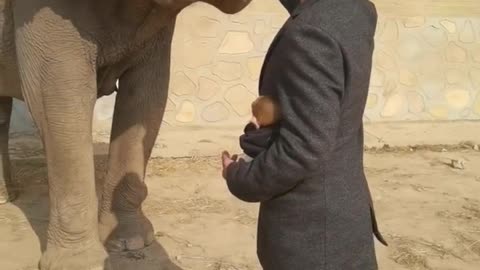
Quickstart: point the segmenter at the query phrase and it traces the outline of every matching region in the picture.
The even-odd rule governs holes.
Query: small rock
[[[475,144],[473,147],[474,150],[476,151],[480,151],[480,148],[478,144]]]
[[[177,261],[181,261],[182,257],[180,255],[176,255],[178,256],[175,256],[175,258]]]
[[[160,237],[158,238],[163,237],[165,236],[165,233],[161,232],[156,232],[155,235],[155,237]]]
[[[444,148],[440,151],[443,152],[447,152],[447,149]]]
[[[465,165],[463,160],[453,160],[455,159],[451,160],[451,167],[455,169],[463,170],[465,169]]]
[[[470,141],[463,141],[459,144],[462,145],[464,145],[469,147],[473,147],[475,144],[474,142]]]

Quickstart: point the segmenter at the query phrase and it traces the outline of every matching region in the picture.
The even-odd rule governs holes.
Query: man
[[[271,146],[250,162],[236,161],[225,152],[223,156],[224,173],[230,192],[243,201],[261,203],[258,225],[258,254],[262,267],[266,270],[370,270],[378,269],[375,255],[373,233],[379,241],[386,245],[377,228],[371,197],[363,170],[363,129],[362,120],[368,92],[377,15],[374,5],[367,0],[280,0],[290,13],[290,17],[279,32],[267,54],[260,81],[260,95],[274,96],[278,101],[282,112],[279,134]]]

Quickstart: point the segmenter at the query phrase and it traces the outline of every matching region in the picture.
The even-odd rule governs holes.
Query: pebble
[[[474,150],[476,151],[480,151],[480,148],[478,144],[475,144],[473,147]]]
[[[453,160],[455,159],[451,160],[451,167],[455,169],[463,170],[465,169],[465,165],[463,160]]]

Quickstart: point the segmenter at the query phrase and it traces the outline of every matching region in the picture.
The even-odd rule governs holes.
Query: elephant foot
[[[10,189],[3,185],[0,185],[0,205],[3,204],[5,204],[14,200],[18,197],[19,193],[17,190],[8,190]]]
[[[39,270],[112,270],[110,262],[108,258],[108,254],[100,243],[92,245],[79,245],[79,248],[75,249],[70,249],[59,247],[48,247],[41,259],[39,265]]]
[[[153,226],[146,216],[139,210],[138,212],[125,214],[109,213],[100,214],[99,223],[99,232],[101,240],[105,245],[108,251],[117,252],[139,250],[151,244],[154,240],[154,233]]]

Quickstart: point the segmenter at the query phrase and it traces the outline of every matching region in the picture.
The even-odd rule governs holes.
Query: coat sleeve
[[[282,113],[279,135],[269,149],[263,152],[252,161],[248,163],[241,160],[232,164],[227,170],[226,179],[230,192],[238,198],[248,202],[259,202],[266,201],[289,191],[308,176],[319,171],[325,161],[329,156],[335,144],[340,120],[340,108],[343,95],[345,78],[342,51],[337,41],[323,30],[315,26],[301,25],[284,34],[282,44],[277,45],[277,50],[289,50],[284,52],[275,53],[275,64],[281,63],[281,67],[269,68],[269,72],[274,72],[275,78],[270,77],[269,87],[273,86],[272,92],[277,94]]]

